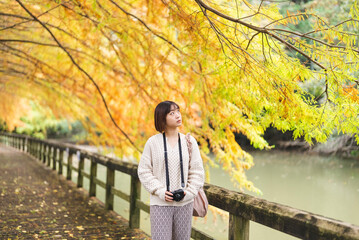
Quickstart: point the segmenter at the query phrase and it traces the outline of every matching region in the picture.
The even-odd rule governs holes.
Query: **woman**
[[[193,201],[199,190],[204,184],[204,169],[197,142],[191,135],[190,139],[192,146],[191,161],[189,161],[189,155],[186,136],[178,131],[178,127],[182,125],[182,119],[179,106],[175,103],[171,101],[164,101],[157,105],[154,115],[155,121],[155,128],[159,133],[149,138],[145,145],[138,168],[138,175],[141,182],[147,191],[150,192],[150,210],[151,234],[153,240],[186,240],[190,239],[192,223]],[[176,190],[183,191],[183,194],[171,194]],[[168,168],[168,174],[166,177],[166,168]],[[165,148],[168,151],[165,157]],[[181,158],[183,167],[181,170]]]

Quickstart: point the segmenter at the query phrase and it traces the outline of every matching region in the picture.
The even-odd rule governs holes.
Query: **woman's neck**
[[[177,128],[173,128],[167,129],[166,128],[165,133],[168,138],[173,138],[178,136],[178,128],[176,127]]]

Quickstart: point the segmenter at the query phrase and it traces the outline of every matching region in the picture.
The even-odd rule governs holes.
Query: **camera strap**
[[[165,160],[166,176],[166,183],[167,191],[170,191],[170,182],[169,178],[168,161],[167,146],[166,141],[165,132],[163,132],[164,151]],[[178,137],[179,153],[180,159],[181,177],[181,183],[182,189],[185,185],[184,182],[183,165],[182,152],[180,135],[178,132]]]

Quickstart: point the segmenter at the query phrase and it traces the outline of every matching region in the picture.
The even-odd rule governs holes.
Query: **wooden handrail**
[[[32,137],[16,134],[4,132],[0,132],[0,140],[7,145],[15,147],[36,157],[45,164],[51,165],[55,171],[58,162],[58,172],[62,175],[62,166],[67,166],[67,179],[71,179],[71,172],[75,169],[72,165],[72,154],[80,154],[80,161],[78,179],[78,187],[82,187],[82,178],[86,177],[90,179],[89,196],[96,196],[96,185],[100,185],[106,188],[106,199],[105,203],[106,209],[112,210],[114,204],[113,199],[114,195],[119,196],[130,203],[129,223],[131,228],[138,228],[140,225],[140,209],[149,212],[149,206],[140,200],[141,192],[140,182],[137,175],[137,165],[117,160],[100,154],[87,151],[70,144],[60,143],[53,141],[37,139]],[[323,239],[359,240],[359,226],[322,216],[308,212],[241,193],[210,184],[204,184],[204,190],[209,200],[209,204],[225,211],[229,212],[229,239],[249,240],[249,222],[253,221],[279,231],[303,239]],[[114,171],[119,171],[127,174],[131,176],[131,185],[130,196],[119,190],[114,188]],[[106,184],[96,178],[97,164],[101,164],[107,168]],[[192,231],[192,238],[197,239],[214,239],[201,231],[194,229]],[[91,164],[91,168],[90,173],[83,174],[83,162],[85,158],[90,160]],[[68,153],[68,158],[67,163],[63,162],[63,157],[66,150]],[[57,151],[59,151],[59,157],[57,157]]]

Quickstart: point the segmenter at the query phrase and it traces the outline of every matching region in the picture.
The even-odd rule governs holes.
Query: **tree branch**
[[[59,45],[55,44],[38,42],[29,40],[19,39],[0,39],[0,43],[7,42],[14,42],[27,43],[34,44],[42,46],[52,47],[61,48]],[[99,59],[94,57],[94,56],[79,50],[63,46],[61,47],[69,51],[79,53],[84,55],[105,66],[108,67],[109,65]],[[115,72],[117,71],[115,70],[114,70]]]
[[[283,29],[279,29],[273,28],[269,30],[278,31],[289,33],[300,37],[304,37],[311,40],[318,42],[331,48],[334,48],[347,49],[346,47],[342,46],[337,46],[330,44],[327,43],[319,39],[312,37],[306,36],[306,34],[302,34],[297,32],[292,31]],[[353,49],[349,49],[354,51],[358,53],[359,53],[359,50]]]
[[[113,117],[109,109],[102,93],[99,87],[92,77],[76,62],[72,56],[67,50],[59,41],[48,27],[37,18],[24,6],[20,0],[16,0],[23,9],[36,21],[47,31],[58,45],[67,55],[70,59],[73,64],[83,73],[84,73],[89,80],[94,84],[97,90],[101,97],[107,111],[111,119],[114,124],[128,140],[131,144],[137,151],[141,152],[138,148],[125,132],[119,127],[113,118]]]
[[[267,29],[259,27],[253,25],[240,20],[241,19],[236,19],[221,12],[207,5],[201,0],[195,0],[198,5],[202,7],[223,18],[233,22],[236,22],[249,28],[255,31],[265,34],[267,34],[272,37],[276,39],[280,42],[287,46],[289,48],[299,53],[318,66],[323,69],[326,69],[323,65],[313,59],[308,55],[301,50],[289,43],[274,34],[269,31],[271,29]]]
[[[258,32],[254,34],[248,42],[246,49],[247,51],[249,47],[249,46],[251,42],[254,38],[256,36],[261,33],[259,32]]]
[[[324,31],[332,29],[337,27],[347,22],[351,21],[355,22],[359,22],[359,20],[355,19],[348,19],[335,25],[329,28],[322,29],[319,31]],[[316,30],[312,31],[311,31],[304,34],[304,36],[314,33],[319,32]],[[347,33],[348,34],[353,35],[353,34]],[[356,34],[354,34],[354,35],[358,35]]]
[[[30,18],[28,18],[24,17],[11,14],[8,16],[22,18],[22,19],[26,19],[26,21],[21,22],[5,28],[3,29],[1,29],[1,31],[4,30],[11,28],[13,28],[24,23],[26,23],[30,21],[34,21]],[[63,4],[62,2],[61,4],[59,4],[52,8],[44,12],[37,16],[38,19],[40,17],[55,9]]]

